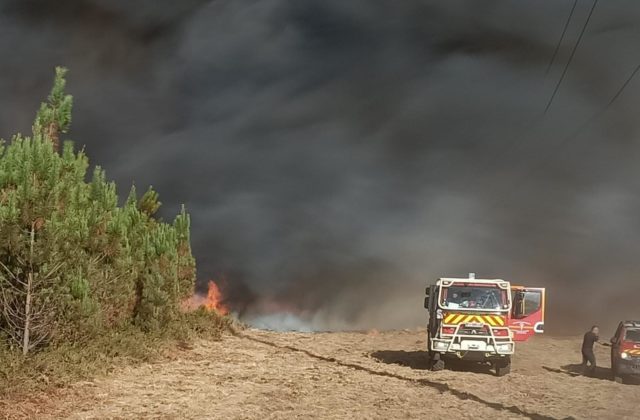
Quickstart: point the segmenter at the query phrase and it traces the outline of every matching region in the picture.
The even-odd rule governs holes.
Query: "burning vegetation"
[[[182,308],[186,311],[191,311],[203,307],[209,311],[213,311],[222,316],[227,315],[230,311],[228,306],[224,301],[224,297],[218,284],[214,281],[210,280],[208,283],[207,295],[195,294],[183,302]]]

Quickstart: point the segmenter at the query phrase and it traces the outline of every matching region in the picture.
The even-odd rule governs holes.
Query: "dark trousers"
[[[587,369],[587,362],[590,364],[588,372],[592,374],[595,373],[596,367],[596,359],[593,350],[584,350],[583,348],[582,353],[582,364],[583,368]]]

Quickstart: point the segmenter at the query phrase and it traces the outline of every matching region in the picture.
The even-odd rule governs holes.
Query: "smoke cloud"
[[[542,114],[591,5],[581,1],[553,67],[545,74],[572,2],[326,0],[318,2],[271,0],[220,1],[4,0],[0,6],[0,136],[7,138],[17,130],[27,133],[36,107],[48,90],[55,64],[70,67],[69,87],[76,104],[71,137],[126,190],[133,180],[140,189],[152,184],[160,193],[167,219],[185,202],[192,215],[194,252],[198,260],[200,283],[223,275],[229,302],[245,319],[322,329],[403,327],[423,324],[422,293],[427,282],[441,276],[465,276],[470,272],[548,288],[547,330],[565,334],[598,322],[609,327],[619,319],[636,317],[640,246],[640,149],[638,145],[640,80],[633,80],[606,112],[601,111],[638,63],[640,5],[637,1],[600,2],[548,114]]]

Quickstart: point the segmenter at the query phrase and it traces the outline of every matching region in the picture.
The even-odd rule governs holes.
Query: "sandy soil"
[[[7,418],[38,418],[101,419],[110,418],[223,419],[346,418],[380,419],[397,418],[531,418],[535,419],[566,418],[640,418],[640,386],[618,384],[608,380],[608,348],[599,348],[598,356],[603,368],[598,371],[598,378],[589,378],[577,374],[580,338],[539,337],[518,346],[511,375],[499,378],[494,376],[484,367],[458,365],[452,370],[433,372],[426,370],[424,330],[362,333],[278,333],[255,330],[245,330],[220,342],[198,342],[190,349],[178,352],[169,361],[123,369],[107,377],[77,384],[53,395],[37,396],[19,401],[0,401],[0,409]]]

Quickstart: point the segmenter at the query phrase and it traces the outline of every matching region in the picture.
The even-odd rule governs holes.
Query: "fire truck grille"
[[[470,335],[485,336],[489,335],[489,333],[487,329],[483,327],[471,327],[463,326],[459,328],[458,333],[461,335]]]

